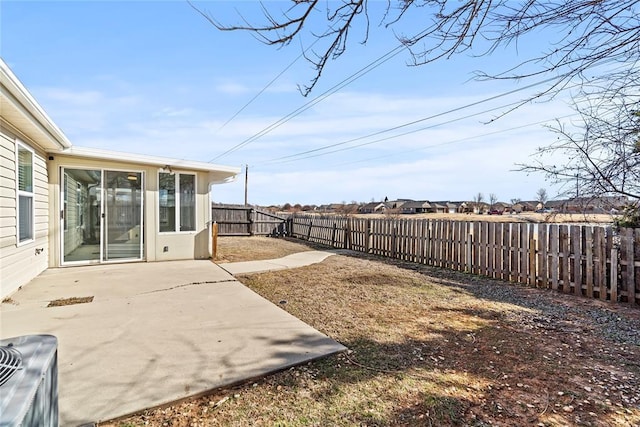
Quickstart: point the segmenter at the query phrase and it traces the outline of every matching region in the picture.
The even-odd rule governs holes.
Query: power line
[[[261,95],[274,83],[287,71],[302,57],[304,56],[304,52],[297,57],[286,67],[279,73],[270,81],[255,95],[248,101],[226,121],[222,124],[218,130],[219,131],[224,128],[247,108],[251,104]],[[217,157],[212,160],[213,162]]]
[[[366,74],[399,54],[399,53],[407,47],[402,43],[391,50],[368,64],[315,98],[309,101],[257,133],[232,147],[209,161],[212,162],[245,146],[267,134],[310,108]],[[417,34],[414,38],[419,37],[436,27],[433,25]]]
[[[435,144],[411,150],[405,150],[401,152],[389,154],[374,157],[336,164],[333,166],[341,166],[374,160],[382,158],[386,158],[425,150],[447,145],[450,145],[470,140],[512,131],[528,127],[547,123],[552,120],[558,120],[577,116],[576,112],[563,116],[559,117],[526,124],[510,128],[471,136],[463,138],[440,143]]]
[[[335,147],[344,145],[386,133],[439,117],[459,111],[491,101],[540,85],[545,84],[557,78],[553,77],[515,89],[458,107],[442,112],[416,120],[378,131],[362,136],[337,143],[331,144],[302,152],[267,160],[261,164],[276,163],[286,163],[281,160],[286,160],[329,149]],[[483,114],[496,109],[489,109],[473,115]],[[386,138],[373,142],[378,142],[397,137],[397,136]],[[371,142],[350,147],[354,148],[372,143]],[[515,105],[521,103],[519,100],[518,102],[505,105],[508,106]],[[333,153],[341,150],[335,150],[321,155]],[[318,155],[303,157],[301,159],[313,157],[317,157]],[[503,106],[497,108],[505,108]]]
[[[246,103],[223,124],[218,130],[219,131],[232,121],[240,114],[261,95],[274,83],[284,74],[300,59],[305,57],[306,52],[310,50],[322,37],[318,37],[305,49],[303,49],[301,53],[287,66],[270,81],[254,96]],[[330,28],[332,31],[333,27]]]
[[[299,115],[353,82],[384,63],[400,53],[402,46],[401,46],[377,59],[340,82],[313,99],[309,101],[255,134],[210,160],[212,162],[245,146],[251,143],[279,127],[295,117]]]

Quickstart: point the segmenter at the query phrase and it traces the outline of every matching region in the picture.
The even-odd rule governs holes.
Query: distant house
[[[358,203],[351,203],[342,206],[341,213],[346,214],[354,214],[359,212],[360,206]]]
[[[329,212],[330,212],[334,213],[343,212],[346,205],[344,204],[338,203],[334,203],[329,205]]]
[[[536,210],[541,208],[539,206],[538,208],[539,202],[535,201],[521,201],[519,202],[514,204],[510,206],[510,211],[514,213],[531,212],[535,211]]]
[[[622,196],[601,196],[599,197],[582,197],[563,200],[558,200],[550,201],[545,204],[545,207],[554,209],[556,211],[570,213],[600,213],[621,212],[629,203],[628,197]]]
[[[388,201],[385,203],[388,209],[400,209],[404,204],[409,202],[413,202],[413,200],[409,199],[399,199],[392,201]]]
[[[459,208],[459,204],[456,202],[447,202],[446,204],[448,213],[457,213]]]
[[[431,206],[428,201],[410,201],[402,204],[400,208],[400,213],[405,214],[416,214],[429,212]]]
[[[507,203],[501,202],[498,202],[494,203],[492,208],[493,210],[498,212],[501,213],[509,212],[511,205]]]
[[[428,212],[433,213],[445,213],[446,211],[446,207],[445,202],[440,201],[440,202],[436,201],[432,201],[428,210]]]
[[[463,202],[454,202],[457,206],[456,212],[459,213],[473,213],[473,204],[474,203],[465,201]]]
[[[384,202],[370,202],[360,207],[359,212],[365,214],[378,213],[382,213],[387,210],[387,204]]]

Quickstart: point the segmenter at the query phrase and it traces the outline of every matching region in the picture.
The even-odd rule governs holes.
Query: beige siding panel
[[[14,161],[13,152],[10,148],[11,147],[6,146],[2,143],[0,146],[0,166],[1,166],[7,170],[11,170],[6,166],[9,164],[13,162]]]
[[[40,240],[40,245],[36,242],[19,247],[10,254],[6,254],[7,250],[3,249],[0,253],[0,271],[2,271],[2,280],[0,286],[0,297],[4,298],[14,292],[20,287],[26,284],[47,268],[47,247]],[[43,248],[46,250],[37,255],[35,253],[35,248]]]
[[[15,179],[15,158],[11,159],[0,157],[3,167],[10,168],[9,172],[4,172],[0,177],[0,216],[2,223],[0,230],[0,275],[2,279],[0,287],[0,297],[4,298],[28,282],[47,268],[48,264],[48,240],[49,236],[48,221],[48,183],[45,153],[35,151],[34,160],[34,212],[35,216],[34,231],[34,241],[26,244],[18,245],[17,240],[16,200]],[[0,139],[3,156],[8,152],[14,154],[16,143],[3,135]],[[36,255],[36,249],[44,250]]]
[[[7,159],[12,160],[13,156],[12,141],[8,139],[2,135],[0,138],[0,161],[2,161],[2,159]]]
[[[11,160],[6,158],[0,157],[0,178],[2,178],[4,183],[10,182],[15,183],[15,171],[13,170],[13,166],[15,162]]]
[[[0,220],[2,224],[2,226],[6,226],[7,225],[6,221],[10,221],[11,219],[15,220],[16,216],[16,212],[15,203],[14,201],[14,206],[0,206]]]
[[[11,159],[12,157],[11,155],[14,151],[13,145],[15,144],[14,139],[2,132],[2,129],[0,129],[0,157]]]
[[[15,229],[14,227],[12,230],[2,231],[9,228],[10,227],[3,227],[1,228],[0,229],[0,250],[7,247],[14,246],[16,242],[15,241]],[[5,233],[7,234],[2,234]]]
[[[16,196],[16,192],[15,188],[12,188],[0,187],[0,198],[7,198],[14,199],[14,201]]]
[[[15,216],[15,211],[17,204],[16,199],[13,197],[10,198],[0,199],[1,203],[0,204],[0,208],[9,209],[10,209],[14,212],[9,215],[14,216]]]
[[[10,189],[9,193],[13,195],[10,197],[4,197],[0,198],[0,207],[7,208],[15,209],[17,205],[15,196],[16,192],[15,188],[11,191]]]
[[[6,236],[10,235],[15,237],[17,222],[15,217],[11,217],[2,222],[2,226],[0,228],[0,236],[6,237]]]

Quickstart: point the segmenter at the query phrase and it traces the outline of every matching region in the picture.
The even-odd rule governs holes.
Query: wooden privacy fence
[[[611,227],[582,225],[473,222],[427,219],[363,218],[307,215],[295,215],[290,218],[289,235],[338,248],[344,248],[434,266],[472,273],[498,279],[604,300],[626,302],[635,305],[640,304],[640,230],[623,228],[616,231]]]
[[[270,213],[262,211],[250,206],[228,205],[212,205],[212,222],[218,223],[218,236],[244,236],[259,235],[279,236],[287,234],[287,219]]]

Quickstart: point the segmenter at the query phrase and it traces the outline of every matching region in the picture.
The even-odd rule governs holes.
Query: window
[[[180,174],[180,231],[192,231],[196,230],[195,223],[195,175]]]
[[[63,202],[63,221],[64,231],[68,231],[68,202],[69,190],[68,182],[69,178],[67,173],[65,172],[63,176],[63,193],[64,197]]]
[[[195,174],[169,173],[160,172],[159,175],[159,231],[164,232],[187,231],[195,231],[196,227],[195,184]]]
[[[33,152],[24,146],[18,143],[17,148],[18,183],[17,181],[18,205],[18,243],[34,240],[34,200],[33,177]]]

